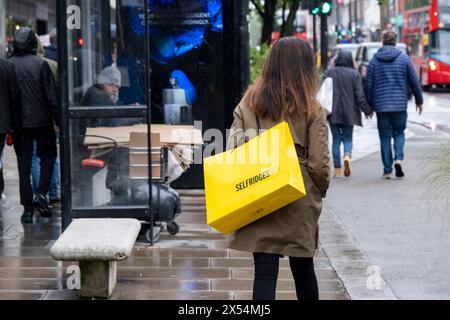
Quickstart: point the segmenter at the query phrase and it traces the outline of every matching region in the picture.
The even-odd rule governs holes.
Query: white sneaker
[[[0,198],[0,202],[5,202],[6,200],[6,196],[3,194],[1,194]]]
[[[390,174],[384,174],[383,177],[384,180],[391,180],[392,178],[392,173],[388,173]]]

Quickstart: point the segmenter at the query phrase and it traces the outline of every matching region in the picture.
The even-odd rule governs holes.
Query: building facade
[[[1,21],[5,21],[6,37],[11,37],[17,28],[25,26],[31,27],[40,35],[46,34],[56,27],[56,14],[55,10],[56,4],[56,0],[4,0],[0,2],[4,3],[6,14],[5,18]]]
[[[329,32],[340,31],[345,38],[348,38],[357,33],[358,42],[367,41],[375,41],[379,35],[380,21],[380,9],[377,0],[339,0],[334,2],[335,4],[335,8],[329,23],[330,28]]]

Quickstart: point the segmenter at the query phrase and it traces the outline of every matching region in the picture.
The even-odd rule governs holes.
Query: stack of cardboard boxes
[[[190,152],[193,147],[199,147],[203,144],[202,131],[191,126],[151,125],[151,150],[152,180],[157,181],[164,181],[166,177],[168,162],[168,154],[170,151],[179,164],[185,171],[193,161],[192,152]],[[142,179],[148,179],[149,173],[148,131],[146,125],[137,125],[137,126],[102,128],[88,128],[86,134],[85,145],[96,153],[100,150],[113,148],[115,145],[109,141],[98,137],[107,137],[117,142],[117,147],[129,147],[129,177],[131,180]]]

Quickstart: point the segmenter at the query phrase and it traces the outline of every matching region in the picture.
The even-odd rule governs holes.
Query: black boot
[[[36,210],[38,210],[42,217],[47,218],[51,218],[52,216],[52,211],[49,206],[47,199],[42,195],[37,193],[33,200],[33,205]]]
[[[21,218],[21,223],[24,224],[32,224],[33,222],[33,211],[31,211],[25,210],[22,215]]]
[[[394,165],[396,176],[398,178],[403,178],[405,175],[402,168],[402,162],[400,161],[396,161]]]
[[[4,184],[3,169],[0,169],[0,197],[3,193],[4,189]]]

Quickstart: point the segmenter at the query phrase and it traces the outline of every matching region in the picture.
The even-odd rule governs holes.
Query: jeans
[[[276,288],[278,277],[280,255],[264,253],[254,253],[255,273],[253,292],[253,300],[275,300],[276,294]],[[317,279],[315,274],[313,258],[289,257],[290,267],[294,278],[297,297],[300,300],[319,300],[319,293]]]
[[[19,132],[13,132],[13,137],[14,147],[17,157],[19,176],[20,194],[21,206],[22,204],[27,212],[32,212],[33,208],[33,200],[34,194],[30,179],[34,141],[37,145],[37,155],[41,160],[40,180],[38,193],[44,196],[47,196],[48,191],[53,171],[54,163],[57,156],[56,137],[53,126],[36,128],[24,129]]]
[[[49,189],[48,195],[50,200],[54,200],[59,199],[60,171],[60,165],[59,160],[60,159],[56,158],[50,184]],[[35,141],[33,148],[32,168],[31,169],[32,184],[35,195],[39,188],[40,179],[40,175],[41,165],[40,167],[41,159],[37,155],[37,145]]]
[[[403,112],[377,113],[377,118],[380,141],[382,160],[384,167],[384,174],[392,174],[394,161],[402,161],[404,158],[405,132],[408,116],[407,111],[401,111]],[[394,150],[395,154],[393,157],[392,148],[392,139],[394,139]]]
[[[334,167],[337,168],[341,168],[341,153],[340,148],[342,142],[344,146],[344,154],[351,156],[353,147],[353,132],[354,126],[349,126],[339,125],[330,123],[330,126],[333,138],[332,153],[333,153]]]

